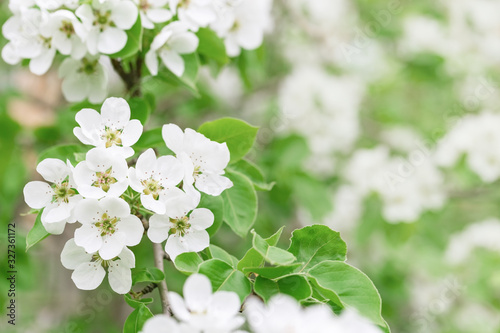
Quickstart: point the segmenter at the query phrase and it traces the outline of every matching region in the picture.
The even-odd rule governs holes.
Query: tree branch
[[[121,61],[117,59],[110,59],[114,69],[124,82],[127,90],[133,97],[140,97],[141,95],[140,83],[142,72],[143,58],[138,57],[135,64],[130,70],[130,72],[126,72]]]
[[[170,315],[167,292],[168,293],[167,285],[165,279],[159,283],[159,290],[162,306],[163,313],[168,316]],[[164,252],[161,243],[153,243],[155,266],[164,273]]]

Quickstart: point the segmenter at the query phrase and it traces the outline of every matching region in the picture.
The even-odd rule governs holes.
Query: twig
[[[168,316],[170,315],[169,308],[167,292],[168,293],[167,285],[165,279],[159,283],[159,290],[162,306],[163,313]],[[161,243],[153,243],[154,256],[155,262],[155,266],[164,273],[164,252]]]
[[[143,58],[138,57],[135,64],[130,70],[130,72],[126,72],[121,61],[117,59],[111,59],[111,62],[115,70],[125,83],[127,91],[134,97],[140,97],[141,95],[140,83],[142,72]]]

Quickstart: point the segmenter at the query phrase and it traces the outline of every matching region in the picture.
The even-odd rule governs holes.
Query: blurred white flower
[[[239,55],[242,49],[251,50],[258,48],[262,44],[265,32],[269,30],[271,26],[271,14],[272,0],[242,0],[236,2],[233,6],[226,8],[222,7],[219,11],[218,19],[209,26],[217,33],[219,37],[223,38],[228,56],[234,57]]]
[[[240,299],[236,293],[227,291],[222,291],[212,292],[212,286],[210,281],[206,276],[199,274],[192,274],[186,281],[183,288],[183,293],[184,299],[175,292],[169,292],[168,296],[172,311],[176,318],[186,325],[186,332],[227,333],[236,332],[239,327],[243,324],[245,320],[239,313],[241,305]]]
[[[133,0],[138,5],[141,19],[141,23],[144,28],[149,29],[154,29],[154,23],[163,23],[169,21],[173,15],[171,11],[165,8],[169,1],[170,0]]]
[[[99,56],[87,56],[79,60],[67,57],[62,63],[59,68],[59,76],[63,79],[62,86],[62,92],[67,101],[72,102],[79,102],[87,99],[93,104],[101,103],[106,98],[108,91],[107,85],[108,83],[108,75],[103,65]]]
[[[406,54],[412,54],[425,52],[429,52],[445,56],[449,49],[449,36],[443,24],[434,19],[423,16],[411,16],[404,19],[403,37],[399,46],[400,52]]]
[[[101,114],[92,109],[83,109],[76,114],[75,118],[80,127],[75,127],[73,133],[83,144],[95,146],[99,148],[108,148],[120,153],[125,157],[131,157],[134,152],[131,146],[137,142],[142,134],[143,127],[139,120],[134,119],[130,121],[131,111],[129,105],[124,99],[112,97],[105,100],[101,109]]]
[[[449,242],[446,252],[445,257],[448,263],[456,265],[466,262],[468,258],[476,248],[483,248],[495,252],[500,253],[500,242],[498,241],[500,238],[500,221],[496,218],[490,218],[483,221],[472,224],[468,226],[462,231],[452,235]]]
[[[179,323],[174,319],[168,316],[164,315],[157,315],[152,318],[148,319],[145,323],[140,333],[191,333],[191,331],[186,329],[182,329]]]
[[[65,245],[61,254],[61,261],[63,266],[68,269],[74,270],[71,277],[77,288],[84,290],[94,290],[101,284],[107,271],[109,283],[112,289],[119,294],[127,294],[132,286],[131,269],[135,267],[135,257],[132,251],[125,247],[118,255],[108,260],[101,258],[97,252],[93,253],[87,253],[83,248],[76,245],[74,239],[70,239]]]
[[[199,41],[197,36],[193,33],[189,31],[187,26],[181,22],[173,22],[163,28],[159,34],[154,39],[151,45],[151,49],[146,53],[145,62],[147,67],[153,76],[158,74],[159,63],[158,56],[164,64],[171,72],[180,77],[185,72],[185,64],[181,54],[189,54],[195,52],[198,46]]]
[[[490,183],[496,180],[500,177],[500,133],[498,129],[500,125],[500,115],[489,112],[483,112],[476,115],[467,115],[458,121],[454,127],[438,142],[435,158],[438,165],[445,167],[451,167],[458,163],[460,157],[464,154],[467,156],[467,163],[471,170],[475,172],[484,182]]]
[[[43,35],[51,36],[51,42],[60,53],[64,55],[71,55],[72,58],[77,59],[81,59],[86,54],[87,50],[83,41],[86,37],[86,32],[83,26],[72,12],[68,10],[59,10],[53,13],[50,13],[46,23],[42,28]]]
[[[201,27],[207,27],[211,23],[216,20],[216,12],[213,4],[213,0],[191,0],[187,1],[183,0],[169,0],[169,7],[173,12],[177,14],[179,21],[188,26],[188,29],[196,32]]]
[[[73,174],[76,185],[79,193],[86,198],[100,199],[107,196],[118,197],[123,194],[128,187],[128,166],[124,157],[118,154],[110,152],[103,148],[93,148],[86,155],[86,160],[79,163],[75,168]]]
[[[75,210],[75,217],[83,225],[76,230],[74,240],[77,245],[82,247],[89,253],[98,252],[100,257],[104,260],[110,260],[119,255],[126,246],[133,246],[138,244],[142,237],[144,230],[142,223],[138,217],[130,213],[130,208],[127,202],[119,198],[107,197],[100,200],[92,199],[85,199],[79,202]]]
[[[112,54],[121,50],[125,47],[128,38],[125,30],[131,29],[138,17],[138,8],[131,0],[108,0],[100,3],[98,0],[93,0],[91,4],[82,4],[76,11],[76,15],[80,18],[87,33],[86,42],[89,54],[95,55],[99,52],[105,54]]]
[[[223,175],[230,159],[230,153],[226,143],[220,143],[212,141],[201,134],[189,128],[185,129],[184,133],[176,124],[165,124],[162,129],[162,135],[167,147],[174,152],[179,160],[182,161],[185,173],[183,181],[183,187],[187,192],[193,183],[199,191],[215,196],[219,195],[225,190],[233,186],[232,181]]]
[[[130,185],[136,192],[140,193],[141,202],[144,207],[158,214],[165,214],[167,211],[167,205],[179,195],[176,186],[181,182],[184,175],[184,171],[182,163],[173,156],[161,156],[157,158],[154,150],[150,148],[139,156],[135,167],[129,168],[129,175]]]
[[[302,308],[298,302],[290,296],[281,294],[272,297],[266,305],[260,300],[254,297],[249,297],[245,303],[244,313],[246,316],[253,333],[305,333],[309,332],[322,333],[338,332],[347,333],[381,333],[380,329],[353,310],[345,309],[339,317],[334,315],[329,307],[322,305],[318,305]]]
[[[148,237],[153,242],[160,243],[167,239],[165,250],[173,261],[179,254],[187,252],[198,252],[208,247],[210,242],[207,230],[214,222],[214,216],[212,212],[205,208],[196,208],[198,204],[198,200],[193,200],[192,196],[183,192],[182,190],[176,188],[171,191],[177,193],[166,200],[166,214],[162,215],[156,214],[151,217],[149,221]]]
[[[66,223],[71,223],[75,222],[73,214],[73,210],[83,197],[76,192],[76,186],[73,180],[72,171],[72,167],[68,160],[67,164],[57,159],[48,158],[39,163],[36,170],[44,179],[52,184],[40,181],[34,181],[27,183],[23,190],[25,200],[28,206],[34,209],[44,209],[41,217],[41,221],[48,232],[55,234],[62,234]]]

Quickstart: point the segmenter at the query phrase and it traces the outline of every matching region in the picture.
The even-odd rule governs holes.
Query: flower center
[[[147,195],[152,195],[155,200],[158,200],[160,192],[165,188],[156,180],[152,178],[149,179],[143,180],[142,179],[141,183],[144,187],[143,193]]]
[[[92,255],[91,262],[95,262],[96,264],[100,264],[103,268],[107,268],[109,267],[111,262],[120,259],[119,257],[116,257],[110,260],[103,260],[98,253],[96,253]]]
[[[114,22],[110,20],[111,12],[111,11],[107,10],[109,11],[102,12],[98,10],[94,10],[94,13],[95,19],[92,25],[99,26],[101,33],[105,28],[109,27],[113,27],[115,26]]]
[[[96,176],[97,178],[95,182],[91,185],[93,186],[101,188],[103,191],[108,192],[108,189],[109,191],[111,185],[117,183],[117,179],[113,177],[112,176],[112,166],[105,171],[103,172],[96,172]]]
[[[59,202],[69,203],[69,198],[75,195],[76,191],[70,187],[69,182],[69,176],[59,184],[52,184],[52,187],[54,192],[52,200],[52,203]]]
[[[151,6],[152,5],[150,5],[148,0],[140,0],[139,7],[140,9],[144,11],[148,10]]]
[[[40,34],[40,38],[42,42],[43,46],[49,49],[51,48],[52,37],[45,37],[41,35]]]
[[[182,237],[186,236],[185,235],[189,230],[191,226],[189,222],[189,217],[185,216],[179,219],[170,219],[170,222],[174,224],[174,227],[170,229],[170,234],[176,234]]]
[[[106,148],[110,148],[112,145],[121,146],[122,146],[122,142],[121,137],[120,137],[123,131],[122,129],[114,129],[107,127],[105,127],[105,131],[103,132],[105,133],[100,136],[105,140],[106,140],[106,145],[105,143]]]
[[[110,236],[115,233],[116,229],[116,225],[120,220],[119,218],[115,217],[111,217],[106,214],[108,213],[104,213],[102,216],[100,221],[95,223],[95,226],[100,230],[102,238],[103,237],[107,235]]]
[[[59,30],[67,36],[67,38],[70,38],[75,32],[73,25],[70,21],[62,21],[61,24],[61,26]]]
[[[86,59],[88,58],[83,58],[82,61],[82,65],[79,69],[78,72],[82,73],[82,72],[88,75],[95,73],[97,67],[98,61],[98,59],[92,60]]]
[[[202,171],[200,169],[202,168],[199,166],[195,166],[193,173],[193,178],[196,180],[198,176],[202,174]]]
[[[189,6],[191,1],[189,0],[181,0],[180,2],[179,0],[178,8],[182,8],[181,7],[185,8]]]

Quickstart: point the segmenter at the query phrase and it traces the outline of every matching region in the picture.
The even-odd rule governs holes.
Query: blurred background
[[[225,116],[240,117],[261,128],[251,159],[265,169],[267,180],[277,182],[271,192],[259,192],[259,216],[255,228],[263,237],[286,225],[282,245],[287,248],[291,230],[313,223],[325,224],[338,231],[348,244],[348,261],[369,275],[383,298],[383,315],[395,333],[499,333],[500,329],[500,195],[500,115],[498,111],[500,75],[500,2],[495,0],[386,1],[376,0],[274,0],[273,25],[262,48],[244,52],[220,72],[206,66],[199,74],[199,97],[182,87],[144,83],[144,90],[157,96],[157,104],[147,128],[154,128],[171,121],[183,127],[196,128],[205,121]],[[71,237],[75,227],[69,225],[62,237],[51,236],[25,253],[25,236],[35,221],[22,197],[22,187],[30,180],[41,179],[34,170],[39,152],[58,144],[78,143],[72,133],[75,115],[86,103],[70,106],[62,99],[57,67],[39,78],[20,66],[12,67],[0,61],[0,194],[1,249],[7,249],[7,224],[15,220],[17,233],[17,332],[119,332],[132,309],[104,283],[95,292],[78,291],[71,280],[71,272],[62,267],[59,256],[65,242]],[[212,241],[241,257],[250,245],[249,238],[243,241],[223,226]],[[139,267],[152,265],[152,251],[147,241],[133,248]],[[185,277],[169,265],[166,269],[169,288],[179,292]],[[111,95],[123,96],[123,85],[109,66]],[[0,304],[6,306],[8,281],[0,278]],[[5,0],[1,3],[0,24],[10,16]],[[0,271],[7,272],[6,251],[0,251]],[[12,330],[1,320],[0,332]],[[153,313],[161,312],[159,303],[152,304]]]

